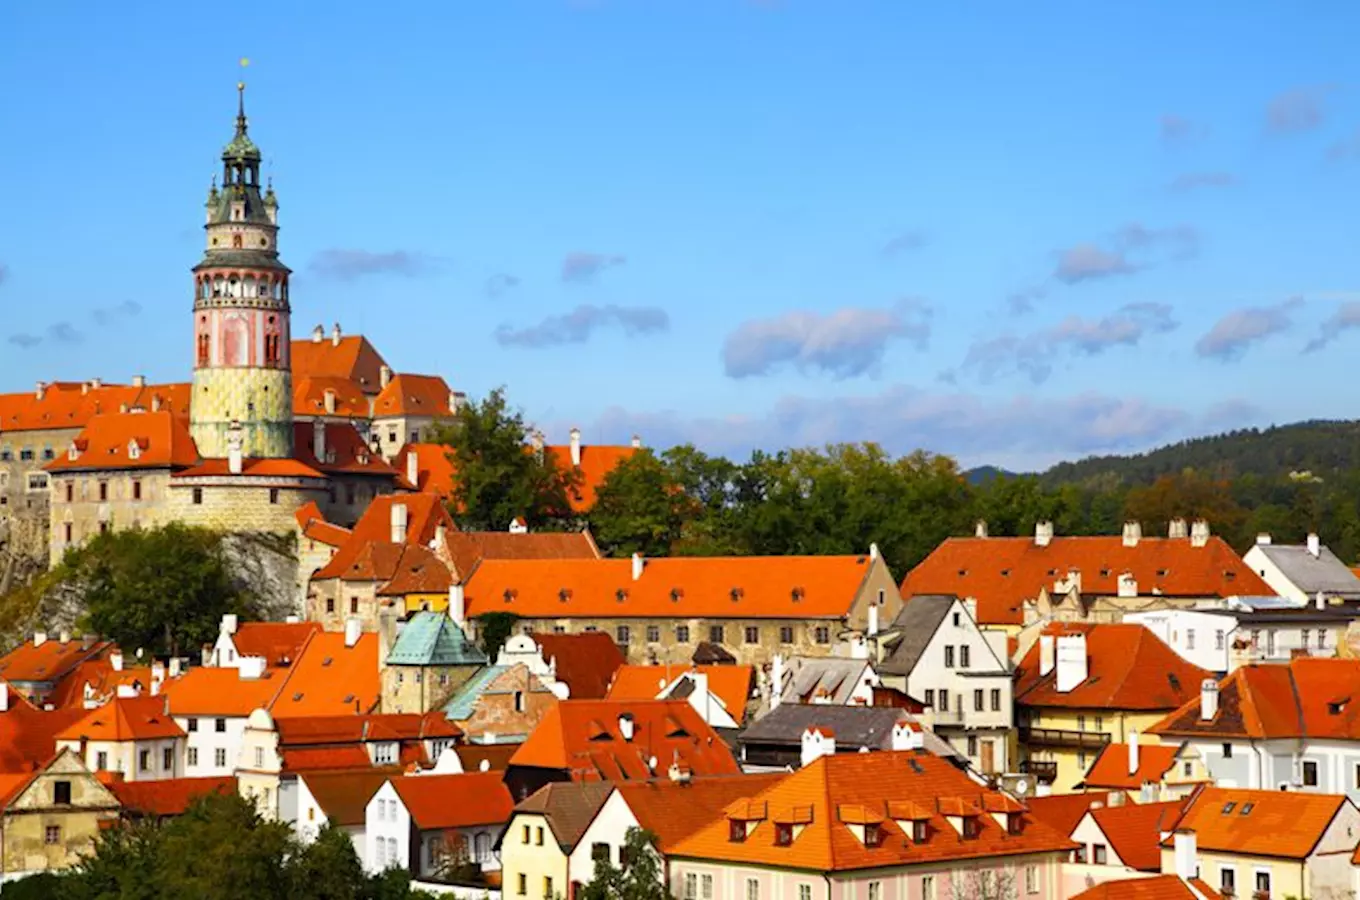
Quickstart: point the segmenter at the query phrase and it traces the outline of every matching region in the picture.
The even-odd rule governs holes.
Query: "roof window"
[[[670,597],[672,602],[677,602],[684,594],[683,590],[678,587],[673,587],[670,592]]]
[[[740,587],[733,587],[730,591],[730,595],[732,602],[738,602],[744,594],[744,590]]]
[[[1239,815],[1248,815],[1254,808],[1254,802],[1248,801],[1242,805]]]
[[[1236,805],[1235,801],[1228,801],[1222,806],[1222,815],[1228,815],[1232,813]]]
[[[559,590],[558,595],[559,601],[565,603],[571,598],[572,594],[571,590],[564,587]]]
[[[796,603],[801,601],[805,595],[804,587],[798,586],[791,589],[791,595],[792,601]]]

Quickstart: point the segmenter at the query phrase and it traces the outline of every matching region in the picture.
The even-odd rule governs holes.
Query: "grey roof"
[[[1313,556],[1306,546],[1266,544],[1256,548],[1273,563],[1293,585],[1311,595],[1321,592],[1327,595],[1360,596],[1360,579],[1326,546],[1321,546],[1318,556]]]
[[[907,600],[887,630],[896,633],[890,654],[880,662],[878,669],[882,674],[909,675],[914,669],[939,626],[958,598],[953,595],[915,595]]]
[[[386,665],[436,666],[485,665],[489,662],[486,654],[468,639],[459,625],[445,613],[426,611],[414,614],[400,632],[386,660]]]
[[[882,750],[891,749],[892,728],[900,718],[914,718],[900,709],[888,707],[841,706],[821,704],[783,704],[741,732],[737,739],[740,744],[750,743],[800,745],[804,731],[810,726],[826,727],[833,730],[838,748],[854,748],[865,747]],[[959,756],[957,751],[944,740],[928,730],[923,730],[924,749],[941,757]]]
[[[570,852],[583,835],[599,810],[614,788],[613,782],[559,782],[546,785],[518,804],[514,812],[540,813],[546,818],[559,845],[565,852]]]
[[[781,697],[784,702],[796,704],[811,702],[815,694],[823,691],[828,703],[839,705],[848,704],[853,693],[869,666],[868,660],[830,657],[794,657],[788,660]]]

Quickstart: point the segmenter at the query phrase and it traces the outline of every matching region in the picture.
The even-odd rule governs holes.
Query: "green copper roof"
[[[261,160],[261,154],[258,148],[248,136],[247,119],[244,110],[244,83],[238,83],[239,102],[235,136],[223,150],[223,159],[245,159],[257,161]]]
[[[420,612],[413,615],[401,631],[386,660],[388,665],[437,666],[470,665],[485,665],[488,661],[486,655],[469,640],[459,626],[446,614],[434,612]]]
[[[461,686],[457,690],[444,707],[445,716],[451,721],[464,721],[471,717],[475,710],[477,701],[496,677],[508,670],[508,666],[486,666]]]

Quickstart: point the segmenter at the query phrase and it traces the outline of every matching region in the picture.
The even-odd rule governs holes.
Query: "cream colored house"
[[[127,781],[163,780],[184,777],[186,734],[166,710],[166,698],[159,696],[116,697],[56,734],[56,748],[72,750],[89,770],[118,773]]]
[[[36,773],[0,776],[0,875],[6,877],[43,871],[66,869],[76,864],[92,847],[102,821],[117,818],[120,803],[110,790],[82,765],[77,753],[67,748]]]
[[[583,834],[612,791],[613,785],[605,782],[548,784],[517,805],[499,840],[502,875],[502,897],[507,900],[571,897],[573,883],[588,883],[589,873],[573,872],[569,859]]]

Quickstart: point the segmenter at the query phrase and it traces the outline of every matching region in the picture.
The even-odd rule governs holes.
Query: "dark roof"
[[[602,699],[607,695],[610,683],[615,673],[626,661],[623,653],[610,635],[604,632],[586,632],[578,634],[536,634],[532,637],[541,650],[544,663],[556,659],[555,677],[568,686],[571,699]]]
[[[782,704],[741,732],[738,737],[738,744],[779,744],[791,746],[801,745],[803,732],[809,727],[829,728],[833,731],[838,748],[867,748],[882,750],[890,750],[893,726],[906,715],[902,709],[818,704]],[[959,755],[947,742],[924,730],[924,748],[934,754],[947,757]]]
[[[1257,544],[1256,549],[1270,560],[1293,585],[1311,596],[1319,592],[1328,595],[1347,597],[1360,596],[1360,579],[1326,546],[1320,546],[1318,555],[1314,556],[1305,545]]]
[[[719,644],[708,641],[701,641],[697,646],[692,658],[693,663],[697,665],[726,664],[735,664],[736,660],[732,654]]]
[[[931,594],[911,596],[904,604],[888,630],[898,632],[890,654],[877,666],[881,673],[907,675],[912,672],[939,626],[957,599],[954,595]]]
[[[348,770],[342,772],[310,773],[301,775],[310,793],[331,823],[337,826],[364,825],[367,804],[387,780],[395,774],[389,769],[365,771]]]
[[[559,845],[566,852],[570,852],[582,836],[599,810],[615,787],[612,782],[567,782],[547,784],[515,807],[515,813],[525,812],[542,814],[546,818]]]

